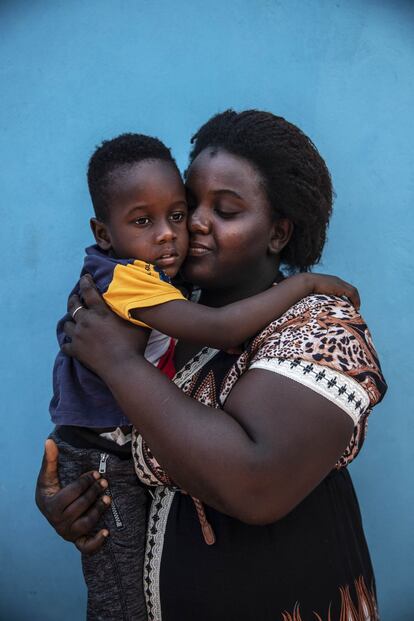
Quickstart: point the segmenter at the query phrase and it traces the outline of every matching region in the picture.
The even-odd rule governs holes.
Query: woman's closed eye
[[[240,213],[240,210],[224,206],[219,204],[214,207],[214,211],[219,217],[224,219],[228,219],[232,218],[236,216]]]

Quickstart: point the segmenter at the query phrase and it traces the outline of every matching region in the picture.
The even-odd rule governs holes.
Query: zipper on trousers
[[[99,472],[101,474],[105,474],[106,472],[106,463],[108,459],[109,455],[110,454],[105,453],[101,453],[100,455]]]
[[[123,522],[120,515],[119,511],[116,505],[112,494],[109,488],[107,488],[105,492],[107,495],[111,497],[111,508],[116,527],[117,528],[122,528],[123,526]]]
[[[119,511],[115,503],[113,496],[109,487],[107,487],[104,493],[109,496],[110,496],[111,500],[111,509],[113,517],[115,522],[116,528],[123,528],[123,522],[120,515]],[[108,453],[100,453],[99,474],[106,474],[107,466],[107,461],[109,457]]]

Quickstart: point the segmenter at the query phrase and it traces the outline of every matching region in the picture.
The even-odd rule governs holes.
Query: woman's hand
[[[73,295],[68,300],[68,311],[74,320],[64,323],[64,332],[71,340],[63,345],[62,349],[65,354],[76,358],[86,366],[102,377],[113,368],[113,365],[123,361],[130,356],[144,352],[148,338],[149,331],[138,327],[120,318],[110,310],[95,287],[92,278],[87,275],[80,279],[80,297]]]
[[[39,509],[61,537],[74,543],[80,552],[87,554],[92,554],[98,551],[110,533],[105,528],[95,534],[91,534],[103,512],[107,509],[111,501],[109,496],[102,495],[108,485],[105,479],[101,478],[98,472],[89,472],[84,474],[74,482],[61,489],[58,474],[58,449],[54,441],[48,438],[45,447],[45,451],[36,486],[35,500]]]

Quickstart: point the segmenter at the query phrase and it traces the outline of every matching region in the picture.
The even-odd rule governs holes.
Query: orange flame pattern
[[[361,576],[354,581],[357,600],[356,606],[352,599],[349,585],[339,587],[340,591],[341,601],[340,617],[335,621],[379,621],[379,617],[374,590],[369,590],[366,585],[363,577]],[[292,613],[285,611],[282,615],[282,621],[306,621],[301,617],[299,601],[295,605]],[[330,605],[326,618],[314,611],[313,613],[315,621],[334,621],[331,616],[331,607]]]

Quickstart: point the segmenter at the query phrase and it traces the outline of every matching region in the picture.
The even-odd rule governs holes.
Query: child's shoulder
[[[101,249],[96,244],[85,248],[85,256],[81,276],[87,274],[91,275],[98,289],[101,293],[105,291],[114,278],[115,272],[118,266],[125,267],[138,262],[133,259],[121,259],[113,256],[108,252]]]

